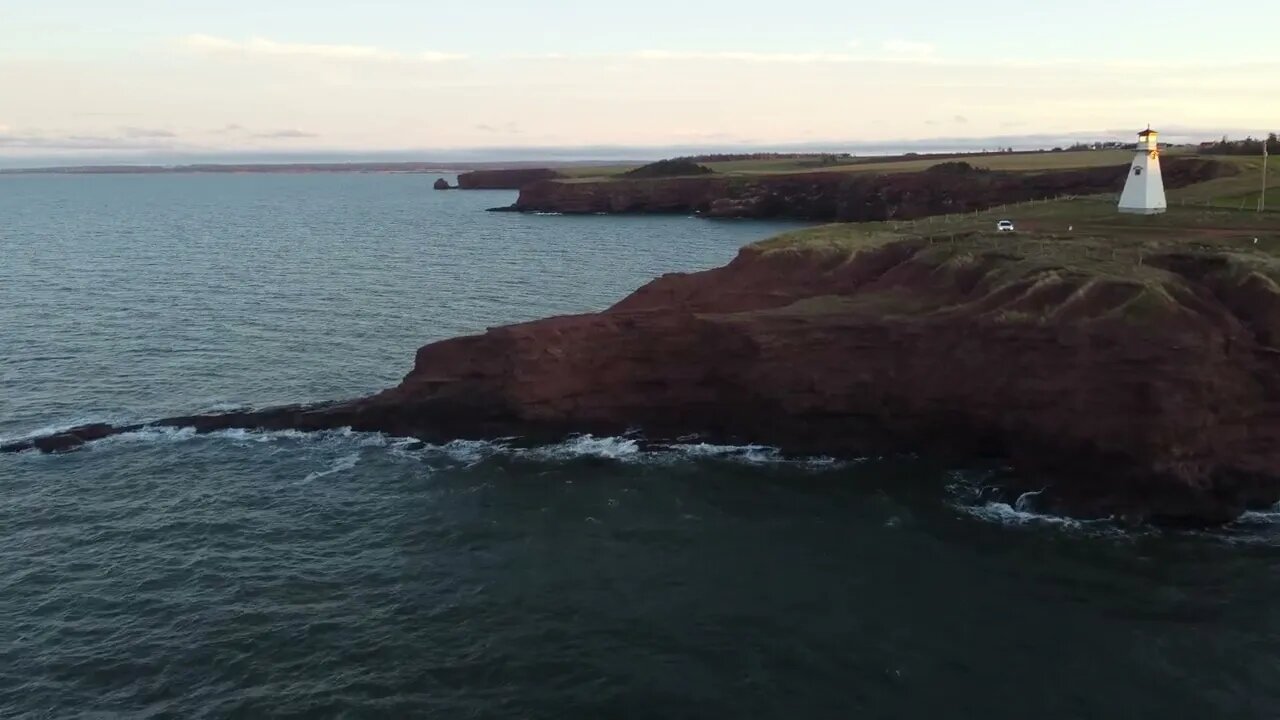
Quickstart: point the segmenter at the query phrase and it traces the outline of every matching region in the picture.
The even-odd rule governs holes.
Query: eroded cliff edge
[[[1176,216],[1120,222],[1108,204],[1082,202],[1044,214],[1036,231],[1009,236],[986,231],[986,222],[919,234],[886,225],[830,226],[746,248],[725,268],[660,277],[604,312],[524,323],[424,346],[401,385],[348,403],[167,419],[157,423],[215,430],[230,427],[318,429],[344,427],[436,440],[514,436],[549,439],[573,432],[617,433],[634,429],[655,440],[696,434],[711,441],[766,443],[790,452],[845,456],[902,451],[965,459],[995,459],[1015,469],[994,483],[1008,499],[1036,490],[1037,509],[1083,516],[1117,516],[1180,525],[1215,524],[1280,500],[1280,264],[1280,227],[1178,229]],[[90,426],[4,448],[58,450],[131,428]],[[1091,231],[1064,232],[1066,221],[1089,210],[1101,218]]]

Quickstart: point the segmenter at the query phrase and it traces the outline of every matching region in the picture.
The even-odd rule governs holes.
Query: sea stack
[[[1164,213],[1167,208],[1159,157],[1158,140],[1158,133],[1149,127],[1138,135],[1139,139],[1135,154],[1119,204],[1119,211],[1123,213],[1148,215]]]
[[[445,178],[441,178],[434,182],[433,186],[435,190],[448,190],[453,188]]]

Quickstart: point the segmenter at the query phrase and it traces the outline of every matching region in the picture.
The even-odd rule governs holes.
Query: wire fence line
[[[1280,208],[1257,209],[1258,193],[1240,195],[1240,203],[1238,207],[1234,205],[1235,197],[1229,198],[1209,199],[1180,198],[1177,202],[1178,206],[1189,207],[1200,207],[1211,209],[1234,211],[1246,211],[1252,213],[1280,213]],[[1233,204],[1224,204],[1228,200]]]

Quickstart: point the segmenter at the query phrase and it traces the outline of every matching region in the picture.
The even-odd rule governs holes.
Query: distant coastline
[[[453,161],[443,160],[378,160],[262,162],[108,163],[94,162],[77,165],[40,164],[27,167],[0,167],[0,175],[47,174],[155,174],[178,173],[322,173],[345,172],[408,173],[458,173],[475,171],[544,169],[571,170],[570,175],[587,176],[596,174],[595,169],[621,170],[641,166],[653,160],[621,155],[615,157],[567,158],[562,155],[557,159],[539,158]],[[856,153],[754,151],[689,155],[680,157],[729,160],[734,159],[814,160],[813,169],[821,169],[815,162],[823,157],[838,158],[841,164],[919,160],[974,159],[997,157],[1050,155],[1070,150],[1115,150],[1122,146],[1118,143],[1095,143],[1091,146],[991,150],[942,148],[924,150],[888,149]]]
[[[206,163],[163,165],[102,165],[56,166],[21,168],[0,168],[0,175],[61,174],[116,174],[237,173],[345,173],[354,172],[377,173],[416,173],[445,174],[481,170],[525,168],[610,166],[631,161],[588,161],[559,162],[537,161],[452,162],[348,162],[326,163]]]

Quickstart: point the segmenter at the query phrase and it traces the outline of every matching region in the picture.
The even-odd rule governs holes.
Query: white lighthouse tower
[[[1159,159],[1158,133],[1149,128],[1140,133],[1135,155],[1119,203],[1119,212],[1145,215],[1164,213],[1167,207]]]

